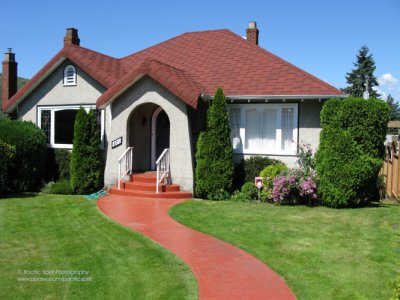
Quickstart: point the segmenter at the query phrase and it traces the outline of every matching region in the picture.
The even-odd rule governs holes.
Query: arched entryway
[[[134,109],[129,118],[128,127],[128,145],[134,148],[133,171],[142,171],[155,170],[156,167],[155,162],[165,148],[169,148],[170,142],[170,123],[169,118],[165,111],[158,105],[151,103],[147,103],[141,105]]]

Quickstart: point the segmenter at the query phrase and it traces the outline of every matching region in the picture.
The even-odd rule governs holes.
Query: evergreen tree
[[[389,94],[386,101],[388,104],[390,108],[390,119],[393,120],[398,120],[400,117],[400,110],[399,103],[395,103],[394,100],[394,98]]]
[[[354,69],[346,75],[346,81],[350,85],[342,90],[351,96],[356,97],[362,97],[366,89],[366,84],[368,81],[368,90],[370,98],[378,98],[380,95],[373,88],[374,86],[378,86],[377,78],[373,74],[376,68],[374,59],[372,55],[373,54],[369,54],[369,49],[365,45],[361,47],[357,56],[357,62],[354,63],[355,69]]]
[[[100,188],[102,183],[101,176],[101,165],[102,167],[99,145],[100,138],[97,128],[97,120],[92,110],[87,114],[84,108],[81,107],[76,116],[74,128],[73,148],[71,156],[70,168],[71,186],[74,192],[78,194],[86,194],[91,193]]]
[[[200,134],[197,144],[196,161],[196,193],[198,197],[204,198],[215,199],[223,197],[226,193],[231,191],[233,178],[233,172],[232,147],[230,137],[230,129],[229,118],[227,110],[226,100],[222,89],[218,87],[213,101],[207,113],[207,126],[206,130]]]

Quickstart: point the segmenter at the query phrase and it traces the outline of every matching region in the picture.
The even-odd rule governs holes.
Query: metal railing
[[[159,157],[156,162],[157,171],[156,192],[159,193],[159,186],[162,181],[166,178],[169,180],[170,172],[170,153],[168,148],[166,148]]]
[[[121,181],[127,174],[131,174],[132,170],[133,154],[133,147],[128,147],[121,156],[118,161],[118,190],[120,189]]]

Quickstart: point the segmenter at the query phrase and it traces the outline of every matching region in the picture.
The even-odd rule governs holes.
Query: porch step
[[[161,192],[159,193],[147,191],[138,191],[126,189],[117,190],[119,189],[116,187],[112,187],[110,191],[111,194],[114,194],[127,196],[143,198],[167,198],[172,199],[170,198],[179,199],[191,199],[192,197],[192,193],[190,192]]]
[[[135,174],[131,175],[131,181],[121,181],[121,190],[118,190],[117,186],[113,186],[110,191],[111,194],[115,194],[129,196],[133,197],[148,198],[169,198],[188,199],[192,199],[192,193],[180,191],[180,186],[175,184],[170,185],[162,184],[159,187],[159,193],[156,193],[156,172],[147,172],[140,174]]]
[[[154,183],[140,182],[135,181],[131,182],[126,182],[125,185],[125,189],[128,190],[147,191],[156,192],[156,184]],[[159,186],[160,191],[163,192],[173,192],[171,191],[179,192],[180,190],[180,186],[178,185],[167,185],[163,184]]]

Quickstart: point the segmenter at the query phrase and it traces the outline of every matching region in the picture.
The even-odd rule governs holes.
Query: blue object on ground
[[[96,200],[101,197],[104,196],[108,195],[109,189],[110,191],[110,186],[108,185],[106,185],[99,191],[95,193],[89,194],[91,195],[87,195],[84,197],[88,200]]]

